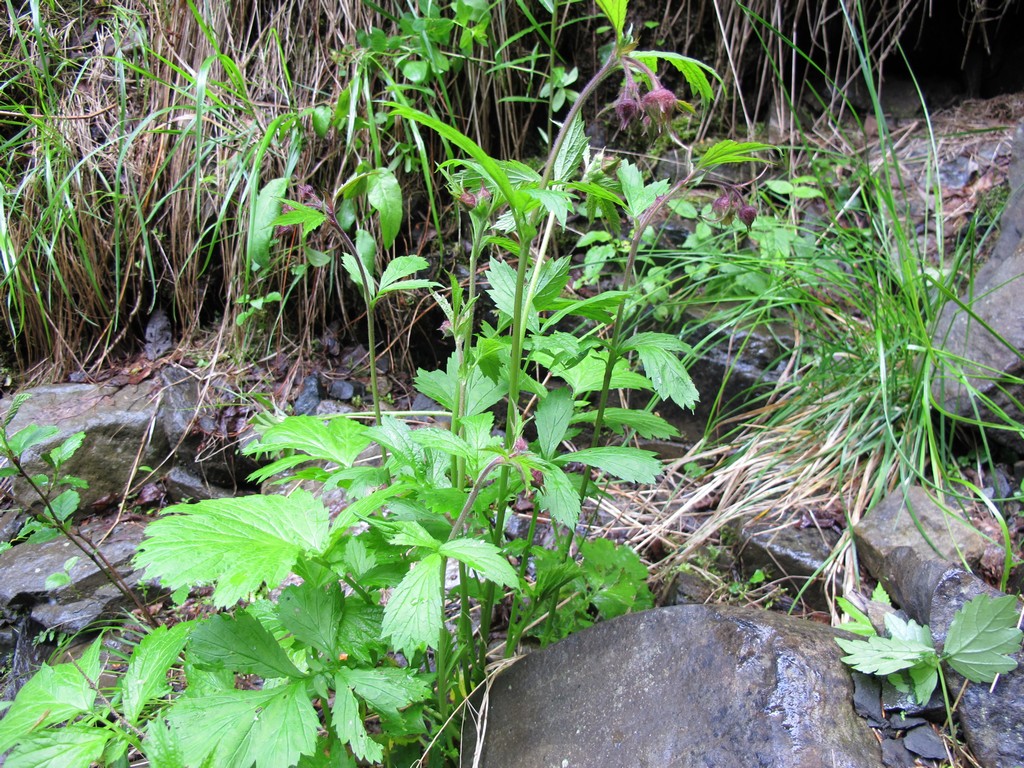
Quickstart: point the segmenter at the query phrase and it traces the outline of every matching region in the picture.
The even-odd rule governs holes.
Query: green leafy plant
[[[620,74],[624,84],[613,108],[621,123],[667,131],[677,110],[693,109],[660,83],[658,65],[674,66],[702,101],[712,95],[706,68],[689,58],[656,51],[639,51],[624,31],[625,1],[602,4],[616,35],[613,53],[569,105],[541,169],[493,157],[472,137],[396,95],[371,122],[414,133],[432,131],[453,150],[441,168],[470,223],[469,284],[450,277],[448,291],[419,275],[428,263],[415,255],[386,258],[403,218],[402,194],[392,171],[377,156],[328,197],[303,184],[283,214],[260,220],[250,251],[261,256],[268,232],[297,227],[303,248],[324,225],[339,246],[338,262],[364,299],[375,419],[257,416],[246,452],[269,461],[252,479],[285,486],[277,493],[172,506],[150,525],[135,562],[179,597],[202,585],[218,614],[182,629],[184,687],[148,717],[142,739],[131,743],[153,761],[215,766],[354,765],[358,762],[439,765],[455,760],[461,704],[484,679],[497,606],[507,606],[504,653],[511,656],[526,633],[550,642],[597,619],[652,605],[642,562],[627,548],[578,539],[584,506],[610,483],[648,484],[662,471],[654,452],[608,443],[608,435],[669,436],[675,430],[654,412],[611,406],[613,391],[640,393],[691,409],[698,397],[681,357],[689,348],[673,334],[630,330],[637,309],[635,260],[646,232],[673,196],[702,181],[717,165],[757,161],[766,144],[728,141],[710,146],[677,183],[647,180],[638,166],[592,154],[581,114],[605,79]],[[455,350],[441,370],[418,370],[415,387],[440,405],[445,422],[416,428],[400,413],[382,413],[374,359],[378,344],[374,317],[383,300],[399,291],[429,289],[438,302]],[[628,228],[622,288],[583,298],[569,294],[570,261],[552,254],[554,232],[567,227],[572,213],[603,223],[616,237]],[[425,79],[445,64],[430,51],[445,31],[427,16],[419,43],[402,51],[406,77]],[[69,712],[41,721],[19,748],[27,755],[59,740]],[[519,503],[532,507],[526,539],[508,541],[505,521]],[[552,552],[536,547],[533,535],[546,519],[557,537]],[[269,217],[283,184],[260,193]],[[328,510],[322,496],[340,490],[345,503]],[[757,211],[737,200],[740,218],[749,226]],[[336,103],[335,119],[352,103],[352,90]],[[494,312],[478,312],[484,290]],[[585,429],[591,434],[583,448],[573,442]],[[33,713],[31,694],[18,706]],[[314,112],[318,132],[327,116]]]
[[[917,702],[924,704],[929,700],[936,687],[940,685],[947,712],[952,724],[952,708],[943,665],[947,665],[971,682],[992,682],[997,675],[1009,672],[1016,668],[1017,663],[1010,655],[1019,650],[1024,636],[1019,628],[1018,601],[1012,596],[991,597],[981,594],[967,602],[954,614],[941,652],[936,650],[929,627],[920,625],[911,619],[903,620],[894,613],[887,613],[884,621],[890,637],[871,634],[864,640],[835,639],[847,654],[842,661],[862,673],[885,676],[898,689],[912,694]],[[867,634],[864,619],[857,621],[862,634]]]

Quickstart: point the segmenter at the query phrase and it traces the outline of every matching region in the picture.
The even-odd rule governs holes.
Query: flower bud
[[[652,121],[661,124],[666,124],[671,121],[677,106],[677,98],[673,92],[661,86],[645,94],[642,101],[642,106],[646,114],[645,123]]]
[[[314,187],[308,184],[300,184],[297,189],[299,201],[316,210],[324,211],[324,206],[323,202],[316,193]]]
[[[725,193],[715,199],[712,205],[712,210],[717,217],[722,218],[732,210],[732,200],[729,194]]]
[[[642,110],[641,102],[635,97],[627,96],[625,90],[614,104],[615,112],[620,122],[620,129],[625,130],[629,125]]]
[[[747,203],[746,205],[741,206],[737,214],[739,218],[746,227],[749,230],[757,216],[757,209]]]

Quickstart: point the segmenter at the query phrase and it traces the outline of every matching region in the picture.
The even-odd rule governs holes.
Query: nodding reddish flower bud
[[[640,100],[634,97],[630,97],[623,93],[615,103],[614,108],[617,116],[620,122],[620,129],[624,131],[642,110],[642,106]]]
[[[297,189],[299,200],[303,203],[314,209],[322,211],[325,208],[323,202],[316,193],[314,187],[308,184],[300,184]]]
[[[524,438],[520,436],[514,441],[512,453],[514,455],[520,455],[528,451],[528,445]]]
[[[746,205],[741,206],[737,214],[739,218],[747,228],[749,230],[757,216],[757,209],[747,203]]]
[[[674,93],[666,88],[658,87],[645,94],[642,100],[642,107],[646,113],[645,124],[649,124],[652,120],[660,124],[667,124],[675,113],[678,101]]]
[[[732,200],[729,194],[726,193],[715,199],[712,205],[712,210],[719,218],[723,217],[732,210]]]
[[[458,200],[467,210],[472,210],[483,204],[488,203],[491,199],[491,194],[487,188],[481,183],[479,191],[475,193],[465,189],[459,196]]]

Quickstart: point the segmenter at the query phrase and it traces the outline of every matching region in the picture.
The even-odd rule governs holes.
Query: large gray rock
[[[891,492],[868,513],[853,529],[859,559],[871,573],[880,578],[886,556],[901,547],[917,550],[935,548],[936,555],[951,563],[964,563],[972,567],[978,564],[985,552],[986,540],[954,506],[941,507],[928,491],[919,486],[898,488]]]
[[[1024,435],[1019,425],[1024,422],[1024,414],[1018,404],[1024,401],[1024,388],[1019,382],[1024,376],[1024,316],[1019,298],[1024,294],[1024,125],[1022,121],[1014,136],[1014,156],[1009,175],[1011,194],[1001,220],[1001,234],[990,260],[981,268],[971,283],[972,294],[960,297],[966,308],[953,301],[947,303],[936,327],[933,344],[947,353],[933,380],[933,396],[951,412],[970,419],[980,418],[1005,424],[1007,428],[987,431],[989,437],[1017,450],[1024,449]],[[983,399],[991,399],[1009,418],[1009,422],[997,418]]]
[[[135,607],[80,550],[62,536],[40,544],[23,543],[0,553],[0,614],[14,615],[17,608],[31,606],[31,617],[44,627],[57,629],[68,634],[79,632],[101,617],[114,617],[123,609]],[[132,571],[129,563],[142,539],[144,527],[136,523],[121,523],[108,533],[97,523],[84,528],[83,533],[95,543],[107,561],[121,572],[130,587],[137,583],[140,573]],[[64,571],[65,563],[72,557],[79,558],[68,573],[72,582],[56,589],[48,589],[45,582],[50,575]]]
[[[868,725],[853,712],[853,686],[831,628],[774,613],[729,606],[682,605],[625,616],[582,631],[544,650],[530,654],[494,678],[479,724],[468,717],[463,736],[462,766],[473,766],[479,733],[483,733],[479,765],[483,768],[603,768],[623,766],[735,768],[740,765],[785,768],[874,768],[882,765],[879,744]]]
[[[51,440],[27,452],[26,467],[32,472],[44,472],[46,467],[39,457],[42,453],[55,447],[76,432],[85,431],[85,442],[64,468],[64,474],[80,477],[88,483],[88,488],[80,490],[81,508],[86,511],[92,503],[104,497],[121,498],[136,480],[139,466],[159,467],[167,461],[170,451],[163,432],[157,426],[157,396],[151,384],[111,387],[88,384],[58,384],[35,388],[10,424],[8,432],[13,433],[31,424],[58,427],[59,433]],[[23,508],[40,509],[39,500],[24,481],[16,478],[14,484],[14,501]]]

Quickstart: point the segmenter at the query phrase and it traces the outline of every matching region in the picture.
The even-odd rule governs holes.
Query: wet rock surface
[[[952,301],[948,302],[937,324],[933,344],[949,353],[934,379],[932,395],[950,411],[966,418],[1002,422],[984,400],[991,399],[1014,423],[1024,422],[1024,415],[1019,404],[1024,401],[1024,388],[1000,378],[999,373],[1019,379],[1024,373],[1021,351],[1024,347],[1024,325],[1020,321],[1020,297],[1024,288],[1024,121],[1018,125],[1014,138],[1013,157],[1009,174],[1011,194],[1000,220],[1001,234],[990,260],[984,264],[970,284],[971,292],[960,297],[964,306]],[[1018,429],[988,430],[989,438],[1017,450],[1024,450],[1024,439]]]
[[[472,766],[479,727],[484,733],[479,764],[482,768],[624,766],[670,766],[818,768],[824,765],[853,768],[882,766],[881,750],[867,723],[854,713],[852,682],[830,628],[786,616],[740,607],[684,605],[634,614],[597,625],[515,663],[493,681],[482,721],[465,725],[462,766]]]
[[[34,388],[9,426],[9,432],[13,433],[29,425],[56,426],[60,430],[55,437],[27,452],[26,465],[30,472],[45,472],[45,466],[38,456],[55,447],[77,432],[86,432],[86,443],[64,467],[64,473],[84,478],[90,486],[79,491],[82,508],[88,508],[93,502],[107,497],[120,498],[127,492],[139,466],[158,467],[167,459],[170,449],[162,431],[155,428],[158,417],[158,405],[153,386],[146,384],[112,387],[83,384],[60,384]],[[16,501],[23,507],[35,507],[39,501],[22,479],[15,478],[13,490]]]
[[[0,615],[11,617],[23,612],[30,612],[33,619],[46,629],[54,629],[69,634],[77,633],[102,617],[112,618],[131,606],[100,570],[76,547],[63,536],[38,544],[24,543],[0,553]],[[124,575],[127,583],[134,586],[141,574],[132,572],[129,563],[143,537],[144,525],[126,522],[106,531],[100,523],[84,527],[83,534],[96,544],[100,553]],[[57,588],[47,588],[46,581],[52,574],[65,572],[65,563],[76,556],[77,560],[67,572],[71,582]]]
[[[986,541],[962,514],[955,504],[940,504],[927,490],[919,486],[911,486],[905,489],[897,488],[876,505],[854,528],[858,555],[861,561],[870,572],[880,577],[883,571],[886,557],[899,548],[904,547],[915,551],[934,550],[936,557],[952,562],[963,562],[972,566],[977,565],[985,551]]]
[[[878,577],[894,600],[908,615],[922,625],[929,625],[936,648],[941,649],[954,615],[965,603],[980,594],[995,596],[1002,594],[947,559],[942,559],[918,537],[914,547],[893,539],[891,528],[887,525],[868,524],[874,512],[855,528],[858,552],[868,553],[869,569]],[[1024,666],[1024,651],[1019,650],[1014,656],[1018,663],[1017,669],[1000,677],[996,685],[967,683],[957,709],[964,735],[974,757],[983,768],[1012,768],[1024,764]],[[952,670],[946,670],[951,690],[960,690],[966,682]],[[900,530],[917,530],[905,524]]]

